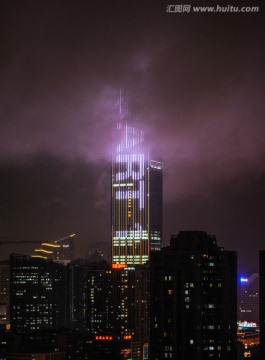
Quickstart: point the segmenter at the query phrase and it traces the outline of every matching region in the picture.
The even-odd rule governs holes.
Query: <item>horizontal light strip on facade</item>
[[[126,236],[128,237],[122,236],[116,236],[112,238],[115,240],[119,239],[120,240],[135,239],[141,239],[148,238],[148,236],[146,235],[142,236]]]
[[[157,161],[151,160],[150,162],[150,166],[153,168],[157,169],[162,170],[162,163]]]
[[[128,184],[122,183],[124,184],[113,184],[113,187],[128,187],[133,186],[133,183],[126,183]]]

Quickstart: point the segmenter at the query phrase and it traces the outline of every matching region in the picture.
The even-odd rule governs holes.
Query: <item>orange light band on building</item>
[[[122,269],[126,268],[127,265],[125,264],[120,264],[112,263],[112,268],[115,269]]]
[[[95,340],[112,341],[113,339],[113,337],[111,336],[103,336],[99,335],[101,336],[95,336]]]

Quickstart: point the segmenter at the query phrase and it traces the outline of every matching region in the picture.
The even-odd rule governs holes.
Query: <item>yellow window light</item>
[[[54,244],[48,243],[42,243],[41,245],[50,247],[59,248],[62,246]]]
[[[35,249],[35,252],[43,252],[49,254],[53,254],[53,251],[51,251],[43,249]]]

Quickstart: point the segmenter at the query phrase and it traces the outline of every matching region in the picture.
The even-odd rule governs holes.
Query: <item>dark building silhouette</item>
[[[71,234],[70,236],[54,241],[54,245],[59,245],[59,247],[55,248],[53,259],[53,260],[57,262],[62,263],[65,265],[70,263],[70,262],[74,260],[75,240],[75,234]]]
[[[265,359],[265,252],[264,250],[259,252],[259,322],[260,332],[259,359]]]
[[[8,325],[10,321],[10,307],[9,296],[10,276],[10,269],[9,260],[5,260],[0,262],[0,324],[4,324]]]
[[[102,241],[97,241],[90,244],[88,250],[88,260],[91,262],[98,262],[104,260],[108,262],[110,262],[111,256],[111,245],[109,241],[108,242]]]
[[[33,332],[49,328],[56,329],[69,326],[69,301],[68,288],[67,267],[51,260],[37,259],[24,255],[12,254],[10,258],[10,319],[11,331],[17,333],[26,333]]]
[[[88,317],[87,308],[87,270],[89,267],[89,262],[79,259],[67,265],[68,280],[69,300],[69,304],[70,308],[69,311],[70,323],[70,327],[75,330],[81,332],[87,330]]]
[[[7,360],[54,360],[67,360],[67,358],[65,352],[53,351],[55,352],[48,352],[36,353],[32,352],[26,353],[8,353],[6,359]]]
[[[150,282],[151,286],[150,293],[150,359],[154,360],[173,359],[181,360],[220,359],[232,360],[236,359],[236,344],[237,336],[236,331],[237,309],[237,257],[235,252],[227,251],[217,246],[215,236],[209,235],[205,232],[193,231],[181,231],[178,236],[172,236],[170,246],[163,248],[161,252],[151,253],[150,268]]]

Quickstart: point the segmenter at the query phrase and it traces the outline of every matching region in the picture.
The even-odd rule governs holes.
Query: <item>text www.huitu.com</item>
[[[192,12],[197,13],[255,13],[259,12],[259,7],[257,6],[248,6],[250,7],[244,6],[234,6],[230,5],[222,6],[218,5],[214,6],[201,6],[181,5],[168,5],[167,8],[166,12],[169,13],[188,13]]]

